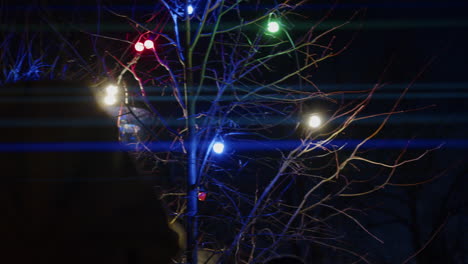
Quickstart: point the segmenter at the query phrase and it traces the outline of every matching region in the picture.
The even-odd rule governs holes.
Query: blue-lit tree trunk
[[[187,247],[186,254],[188,263],[194,264],[198,263],[197,251],[198,249],[197,241],[198,233],[198,194],[197,147],[197,136],[195,114],[196,116],[196,102],[194,98],[195,93],[194,89],[193,74],[193,57],[191,43],[191,23],[189,14],[186,9],[185,14],[185,57],[186,61],[185,74],[186,80],[185,84],[186,86],[185,90],[188,91],[188,98],[186,98],[188,110],[188,129],[189,141],[187,167],[187,212],[186,216],[187,240]],[[189,1],[186,1],[186,6],[189,6]]]
[[[197,147],[197,143],[194,117],[190,118],[189,116],[189,121],[190,145],[188,150],[189,156],[188,155],[187,199],[187,259],[188,263],[198,263],[197,259],[197,252],[198,248],[197,244],[198,230],[198,197],[197,174],[198,176],[197,167],[197,157],[196,153]],[[193,116],[193,112],[189,110],[189,115]],[[188,106],[193,109],[192,105]]]

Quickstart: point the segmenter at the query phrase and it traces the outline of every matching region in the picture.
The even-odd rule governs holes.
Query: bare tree
[[[416,156],[405,156],[404,146],[401,152],[377,155],[380,149],[368,150],[393,115],[408,111],[399,107],[408,87],[387,111],[376,113],[371,104],[373,96],[383,87],[379,82],[368,90],[326,91],[314,83],[314,75],[322,62],[343,52],[349,44],[335,45],[335,32],[349,24],[356,16],[351,14],[349,21],[323,29],[331,10],[318,18],[309,16],[303,6],[307,2],[284,0],[267,4],[256,2],[229,0],[161,1],[145,16],[137,19],[110,6],[102,6],[102,10],[132,27],[133,32],[124,38],[118,35],[94,34],[97,39],[116,42],[113,48],[96,54],[123,97],[118,122],[134,122],[139,128],[134,130],[136,155],[156,170],[168,165],[172,179],[163,187],[161,196],[171,207],[174,224],[178,219],[186,224],[187,236],[186,261],[190,263],[201,263],[199,253],[206,257],[205,262],[242,263],[258,263],[283,254],[294,254],[310,261],[314,245],[330,247],[367,262],[365,255],[354,252],[350,246],[343,245],[341,236],[334,229],[333,218],[344,216],[378,242],[384,242],[367,229],[354,214],[355,208],[334,205],[335,200],[372,193],[386,187],[398,167],[421,158],[428,150]],[[359,122],[369,118],[381,118],[380,124],[368,131],[359,130],[358,140],[349,136]],[[373,173],[374,166],[386,169],[380,174]],[[173,185],[180,177],[187,179],[185,184]]]

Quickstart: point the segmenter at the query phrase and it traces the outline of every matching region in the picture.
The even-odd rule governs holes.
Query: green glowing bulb
[[[280,27],[279,23],[275,21],[270,21],[269,23],[268,21],[267,30],[271,33],[275,33],[279,31]]]

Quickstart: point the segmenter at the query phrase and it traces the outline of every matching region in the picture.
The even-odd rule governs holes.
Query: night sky
[[[407,263],[468,263],[466,234],[468,221],[466,191],[468,167],[468,157],[466,153],[468,133],[468,114],[466,72],[468,68],[467,54],[468,38],[466,14],[468,5],[460,1],[375,1],[363,4],[368,7],[362,22],[362,30],[358,32],[347,51],[323,65],[316,77],[325,84],[345,86],[350,84],[369,88],[381,78],[387,85],[381,89],[381,99],[377,99],[379,106],[387,105],[391,97],[407,86],[411,86],[402,106],[409,108],[432,107],[392,118],[382,137],[421,140],[421,146],[433,147],[436,142],[446,142],[442,147],[416,163],[404,167],[395,175],[400,184],[436,177],[425,185],[406,187],[389,186],[363,203],[371,207],[376,206],[375,210],[370,210],[364,221],[386,242],[382,245],[357,234],[353,235],[353,245],[369,250],[375,263],[402,263],[418,249],[427,247]],[[338,18],[345,14],[351,14],[355,5],[348,2],[338,8]],[[416,143],[409,153],[418,154]],[[354,31],[348,33],[351,38]],[[433,238],[432,242],[425,244]]]

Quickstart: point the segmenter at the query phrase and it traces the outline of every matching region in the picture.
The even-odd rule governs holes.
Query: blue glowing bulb
[[[191,4],[187,6],[187,12],[189,15],[193,14],[194,10],[194,8]]]
[[[218,154],[219,154],[223,153],[225,145],[224,147],[224,144],[221,142],[217,142],[213,144],[213,151]]]

